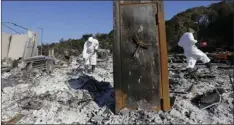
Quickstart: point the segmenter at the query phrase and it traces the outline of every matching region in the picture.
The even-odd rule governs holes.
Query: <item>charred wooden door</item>
[[[159,5],[157,1],[149,1],[145,2],[141,1],[128,2],[122,1],[114,1],[114,21],[115,19],[114,28],[114,53],[113,57],[114,61],[114,79],[116,103],[116,111],[118,112],[121,108],[126,107],[132,109],[141,108],[146,110],[150,110],[161,109],[161,99],[163,95],[162,88],[162,81],[166,79],[162,77],[162,69],[161,65],[168,65],[167,64],[162,64],[162,57],[167,62],[167,58],[162,51],[167,51],[165,44],[163,49],[160,45],[160,36],[162,36],[159,32],[160,30],[158,9]],[[167,73],[163,75],[168,78]]]

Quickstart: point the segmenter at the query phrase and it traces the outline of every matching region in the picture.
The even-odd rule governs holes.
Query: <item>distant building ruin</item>
[[[2,31],[2,36],[1,45],[2,45],[1,49],[2,55],[1,53],[1,58],[2,60],[6,58],[17,59],[21,58],[26,59],[35,56],[39,55],[38,54],[38,47],[37,49],[38,43],[38,35],[35,33],[29,30],[28,30],[27,34],[10,34],[3,32]]]

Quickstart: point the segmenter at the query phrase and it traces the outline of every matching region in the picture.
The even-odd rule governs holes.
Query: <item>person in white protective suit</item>
[[[212,70],[212,66],[210,62],[210,60],[206,54],[204,53],[199,49],[198,49],[196,45],[197,41],[198,40],[195,40],[193,35],[194,31],[194,30],[190,28],[189,27],[188,32],[184,33],[180,39],[178,43],[178,44],[181,48],[182,46],[184,50],[184,55],[186,56],[187,60],[187,69],[188,71],[192,71],[194,68],[197,61],[197,60],[201,60],[204,64],[205,62],[206,67],[209,68],[210,72]]]
[[[85,72],[88,72],[88,69],[89,65],[92,65],[92,72],[94,72],[97,61],[97,51],[99,47],[99,43],[98,40],[93,38],[94,37],[89,37],[87,41],[85,43],[83,49],[83,58],[85,62]]]

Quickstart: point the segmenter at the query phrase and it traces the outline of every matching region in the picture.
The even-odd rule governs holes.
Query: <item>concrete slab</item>
[[[16,35],[12,35],[11,42],[9,50],[8,57],[12,58],[13,59],[18,59],[19,57],[23,57],[24,52],[25,48],[25,45],[27,41],[27,35],[23,34],[14,34]]]

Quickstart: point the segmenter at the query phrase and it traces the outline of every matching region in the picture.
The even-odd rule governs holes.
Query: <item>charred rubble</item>
[[[210,74],[208,70],[202,65],[198,65],[198,71],[194,74],[187,76],[182,67],[184,67],[185,63],[169,63],[169,78],[172,107],[169,112],[158,111],[130,110],[126,108],[122,109],[119,113],[115,114],[113,113],[115,101],[114,100],[112,57],[108,55],[108,58],[98,60],[98,65],[94,74],[83,74],[83,66],[80,57],[73,57],[69,66],[61,68],[55,67],[53,71],[49,74],[45,72],[36,69],[29,72],[18,67],[14,68],[7,72],[6,71],[2,73],[2,123],[12,124],[16,123],[39,124],[93,124],[200,124],[231,124],[233,121],[233,96],[234,98],[233,89],[233,74],[232,69],[227,69],[219,68]],[[222,65],[229,66],[227,64],[218,64],[216,65]],[[59,62],[59,60],[55,60],[55,64]]]

